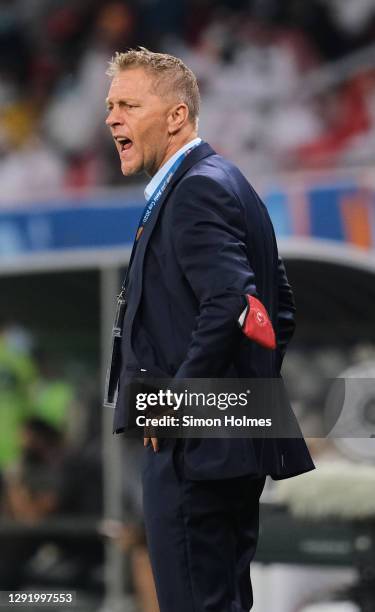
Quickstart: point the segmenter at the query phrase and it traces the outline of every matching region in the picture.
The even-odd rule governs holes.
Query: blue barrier
[[[0,213],[0,256],[10,258],[29,253],[60,252],[106,248],[131,247],[138,222],[144,205],[140,192],[134,197],[125,191],[114,195],[110,192],[96,198],[75,199],[47,204],[28,205],[27,209]],[[300,189],[300,194],[290,193],[285,189],[276,187],[267,191],[263,195],[278,237],[308,236],[312,238],[348,242],[369,248],[374,245],[375,198],[373,193],[350,181],[339,181],[331,184],[313,184]],[[366,241],[362,240],[361,233],[366,233]],[[302,228],[300,221],[302,215],[305,221]]]

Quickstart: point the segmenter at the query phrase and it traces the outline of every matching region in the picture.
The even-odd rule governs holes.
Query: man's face
[[[122,172],[126,177],[144,171],[151,176],[156,172],[163,160],[169,137],[167,117],[172,105],[152,91],[153,77],[142,68],[132,68],[120,71],[113,79],[109,91],[107,101],[108,115],[106,122],[110,129],[116,145],[120,158]]]

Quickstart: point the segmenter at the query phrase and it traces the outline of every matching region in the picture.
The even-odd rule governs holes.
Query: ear
[[[187,106],[184,102],[180,102],[172,107],[169,113],[167,121],[168,121],[168,131],[170,135],[177,133],[185,124],[189,118],[189,111]]]

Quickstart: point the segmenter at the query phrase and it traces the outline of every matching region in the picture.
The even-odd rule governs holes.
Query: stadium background
[[[200,135],[219,152],[236,162],[264,199],[272,218],[297,301],[298,328],[283,370],[295,393],[294,406],[307,432],[320,425],[330,405],[331,379],[341,376],[373,380],[375,368],[374,252],[375,230],[375,0],[224,0],[155,0],[106,2],[98,0],[1,0],[0,5],[0,516],[0,589],[75,589],[79,600],[78,610],[155,611],[141,521],[136,448],[111,434],[111,413],[101,409],[102,387],[116,292],[126,267],[136,224],[143,205],[144,178],[123,180],[115,150],[105,127],[106,65],[114,51],[139,44],[181,56],[197,74],[202,94]],[[328,440],[312,436],[308,442],[320,469],[318,474],[283,487],[270,483],[263,497],[264,522],[258,564],[254,566],[255,612],[327,612],[371,612],[375,609],[374,494],[375,453],[371,440]],[[375,421],[375,398],[364,384],[356,400],[370,437]],[[313,506],[323,490],[329,499],[324,508]]]

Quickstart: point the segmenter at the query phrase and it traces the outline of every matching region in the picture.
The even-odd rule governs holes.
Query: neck
[[[150,176],[154,176],[154,175],[179,149],[192,140],[197,137],[197,132],[193,131],[186,135],[187,136],[177,138],[172,136],[168,143],[162,159],[158,166],[155,170]]]

